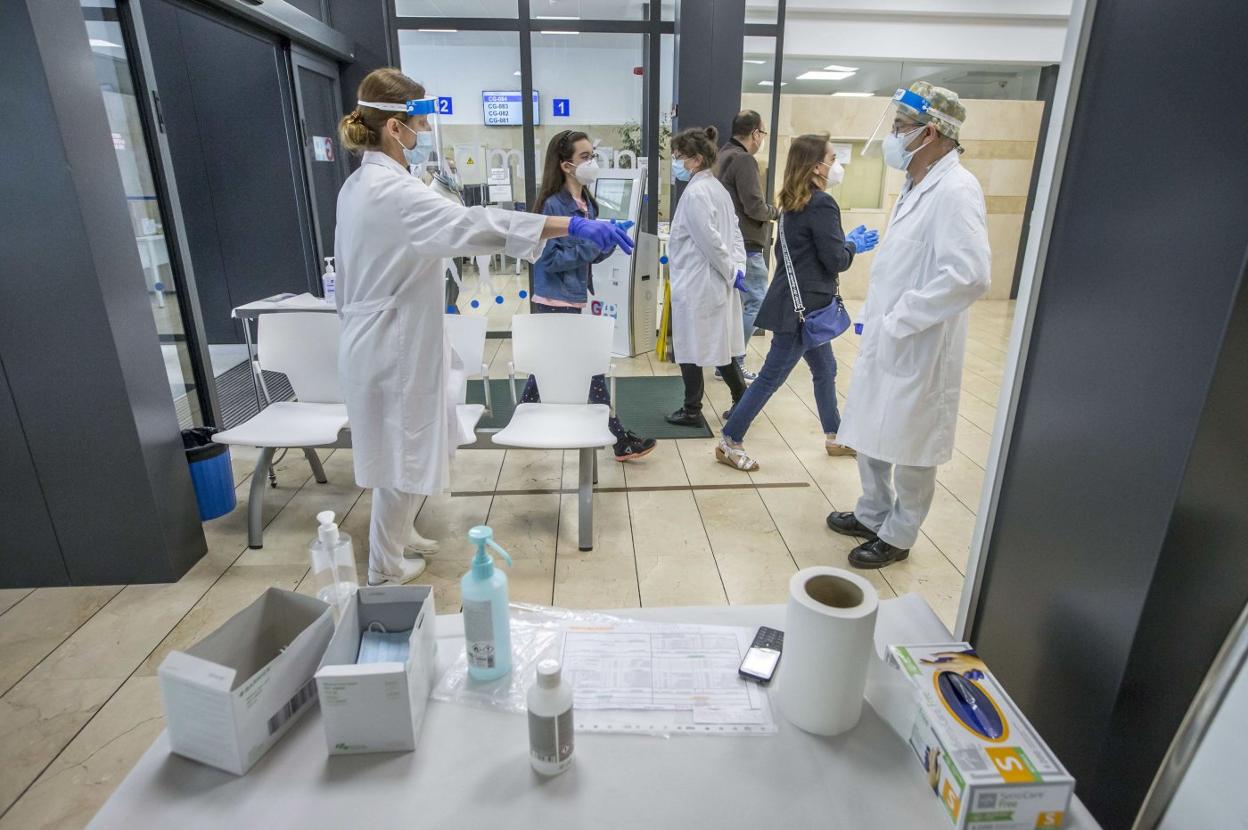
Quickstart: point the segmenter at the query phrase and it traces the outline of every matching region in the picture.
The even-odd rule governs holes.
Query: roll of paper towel
[[[868,667],[872,654],[874,629],[879,600],[876,591],[867,580],[846,570],[821,566],[801,570],[790,579],[783,652],[776,691],[781,712],[792,723],[805,731],[821,735],[836,735],[854,727],[860,718]]]

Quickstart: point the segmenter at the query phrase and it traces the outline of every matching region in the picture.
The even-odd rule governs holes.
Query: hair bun
[[[705,128],[705,133],[708,139],[713,142],[717,141],[718,133],[717,128],[713,126],[709,126]]]

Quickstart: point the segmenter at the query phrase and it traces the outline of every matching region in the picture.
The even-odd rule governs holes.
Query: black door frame
[[[332,88],[337,112],[343,112],[340,85],[340,71],[337,63],[326,59],[298,44],[291,42],[288,47],[289,72],[291,81],[300,146],[303,152],[303,174],[306,195],[313,224],[313,248],[317,253],[318,263],[323,263],[326,256],[333,256],[332,241],[328,251],[322,249],[320,243],[321,218],[317,200],[313,175],[314,151],[311,142],[312,136],[307,127],[303,95],[299,81],[299,71],[303,69],[316,73],[332,81]],[[338,169],[343,180],[350,174],[344,153],[336,152],[333,163]],[[312,293],[317,294],[321,293],[314,289]]]

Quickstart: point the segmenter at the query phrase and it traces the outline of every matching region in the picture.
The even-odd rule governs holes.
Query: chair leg
[[[593,484],[598,486],[599,480],[597,450],[593,450]]]
[[[327,483],[327,478],[316,450],[312,448],[304,447],[303,451],[311,469],[313,475],[318,484],[323,484]]]
[[[591,551],[593,546],[593,481],[595,465],[595,448],[580,448],[579,453],[578,523],[579,543],[579,550],[584,551]]]
[[[264,486],[268,476],[269,469],[274,453],[274,448],[261,448],[260,455],[253,471],[248,500],[248,539],[249,547],[253,549],[259,549],[263,547],[263,506]]]

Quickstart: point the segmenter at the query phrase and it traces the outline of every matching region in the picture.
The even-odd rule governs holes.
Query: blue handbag
[[[829,305],[807,314],[800,293],[784,233],[784,215],[778,223],[782,255],[794,308],[801,326],[801,334],[804,347],[809,349],[825,344],[842,334],[850,328],[852,321],[838,291]]]

